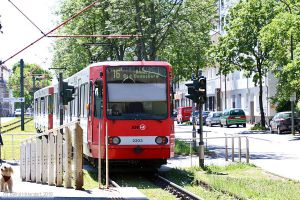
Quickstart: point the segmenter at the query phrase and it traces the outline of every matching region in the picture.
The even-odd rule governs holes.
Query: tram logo
[[[140,130],[145,130],[146,129],[146,125],[144,124],[142,124],[139,126]]]

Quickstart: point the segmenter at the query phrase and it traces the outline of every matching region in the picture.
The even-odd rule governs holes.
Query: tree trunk
[[[143,59],[147,60],[145,48],[145,44],[143,38],[143,34],[141,18],[141,10],[139,2],[139,0],[135,0],[136,18],[136,23],[137,33],[141,35],[142,37],[137,40],[137,52],[138,60],[142,60]]]
[[[154,2],[151,2],[150,5],[150,12],[151,18],[150,25],[152,33],[151,40],[149,41],[151,41],[149,45],[150,47],[149,52],[149,56],[150,60],[155,60],[156,58],[156,25],[155,6]]]
[[[259,105],[260,109],[261,121],[261,126],[264,127],[265,127],[265,116],[263,106],[263,92],[262,77],[262,67],[259,63],[257,67],[258,68],[259,78]]]

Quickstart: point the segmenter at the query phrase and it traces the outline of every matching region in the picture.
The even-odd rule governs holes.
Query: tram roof
[[[171,65],[168,62],[164,61],[102,61],[104,62],[100,62],[94,63],[90,65],[91,67],[98,66],[108,65],[109,66],[122,66],[139,65],[149,65],[156,66],[167,65]]]

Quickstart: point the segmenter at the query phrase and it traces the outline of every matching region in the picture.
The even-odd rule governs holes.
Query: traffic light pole
[[[203,116],[202,118],[203,114],[203,103],[202,101],[198,104],[199,106],[199,126],[198,133],[200,138],[199,147],[199,166],[202,168],[204,168],[204,150],[203,133]]]
[[[192,132],[193,144],[192,142],[193,148],[196,148],[196,123],[195,116],[194,114],[196,109],[195,104],[195,102],[193,102],[192,105],[192,125],[193,127]]]

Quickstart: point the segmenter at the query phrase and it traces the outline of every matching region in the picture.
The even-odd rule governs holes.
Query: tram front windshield
[[[135,120],[140,119],[157,119],[159,120],[166,119],[168,115],[167,113],[168,109],[167,102],[167,71],[165,67],[149,66],[119,66],[117,67],[108,67],[106,71],[107,83],[107,117],[110,119],[131,119]]]

